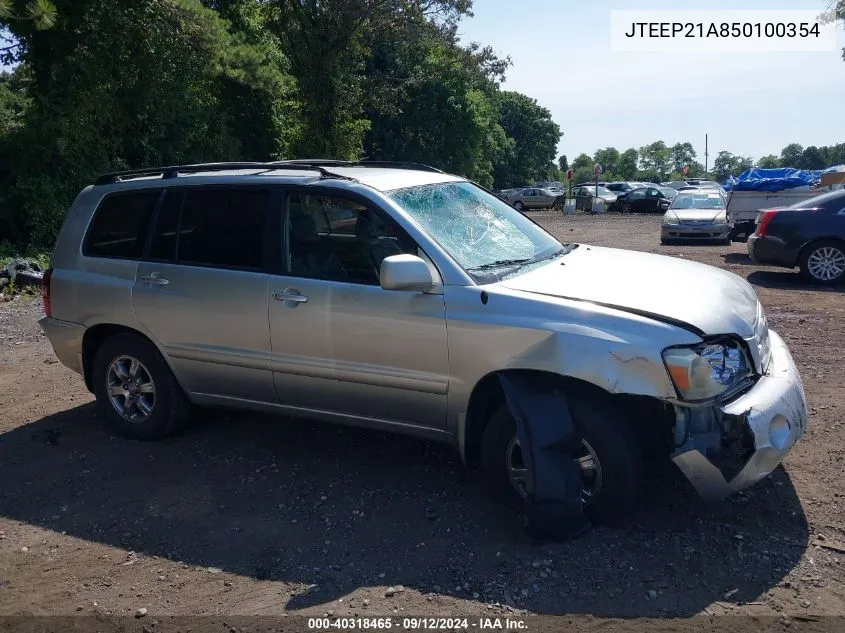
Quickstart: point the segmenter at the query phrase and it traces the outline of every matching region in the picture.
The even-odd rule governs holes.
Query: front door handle
[[[277,292],[272,295],[275,300],[279,301],[295,303],[296,304],[307,303],[308,297],[302,295],[297,289],[289,288],[281,292]]]
[[[142,276],[141,279],[142,283],[149,285],[153,285],[164,286],[170,284],[169,280],[160,276],[160,273],[152,273],[146,276]]]

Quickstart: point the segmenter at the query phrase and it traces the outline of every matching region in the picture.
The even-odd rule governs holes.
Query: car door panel
[[[283,405],[308,410],[443,430],[445,423],[449,371],[444,299],[441,294],[388,291],[375,284],[376,277],[363,281],[350,266],[355,244],[345,244],[341,235],[319,232],[319,237],[334,248],[351,279],[317,279],[288,273],[270,277],[270,295],[292,290],[308,300],[293,304],[281,295],[270,304],[271,364],[278,401]],[[313,205],[299,202],[307,199],[292,191],[292,213],[312,212]],[[321,199],[339,200],[360,212],[358,203],[332,194]],[[341,253],[336,249],[341,242],[348,251]]]
[[[179,265],[142,262],[138,268],[138,276],[133,292],[133,302],[139,319],[171,359],[184,387],[191,392],[267,401],[272,401],[274,395],[272,377],[269,371],[269,334],[266,321],[268,274],[189,267]],[[143,278],[153,275],[170,282],[165,286],[153,285],[144,282]]]
[[[268,273],[261,270],[261,248],[258,222],[265,223],[269,209],[269,194],[266,190],[256,198],[257,189],[215,188],[196,188],[188,196],[187,208],[196,201],[196,210],[183,212],[182,191],[169,191],[158,217],[148,260],[139,264],[133,291],[133,307],[141,323],[170,359],[184,388],[191,393],[270,402],[276,400],[270,367],[270,343],[268,321]],[[254,247],[259,253],[255,269],[238,269],[210,262],[206,265],[179,259],[176,253],[177,235],[184,254],[191,255],[190,239],[204,240],[212,234],[226,236],[227,242],[200,245],[204,249],[229,249],[227,254],[236,256],[240,249]],[[260,200],[266,207],[261,209],[242,206]],[[240,244],[238,234],[248,242]],[[197,216],[189,220],[188,212]]]

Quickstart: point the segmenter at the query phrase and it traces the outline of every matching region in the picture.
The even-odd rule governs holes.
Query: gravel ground
[[[183,436],[153,445],[119,439],[97,421],[91,397],[77,375],[58,364],[36,323],[41,307],[32,298],[0,303],[0,615],[61,614],[167,615],[493,615],[566,614],[579,619],[579,630],[604,630],[608,618],[743,614],[807,620],[807,616],[845,614],[845,445],[841,412],[845,402],[841,379],[844,302],[842,292],[802,286],[796,272],[755,267],[746,258],[744,245],[660,247],[658,216],[564,216],[543,212],[531,215],[564,240],[664,253],[712,264],[745,276],[756,287],[772,327],[784,337],[801,369],[811,411],[809,431],[780,469],[750,490],[718,504],[704,504],[679,476],[648,481],[644,504],[624,527],[599,527],[572,543],[536,545],[525,540],[517,517],[487,500],[475,479],[448,448],[384,434],[249,414],[203,413]]]

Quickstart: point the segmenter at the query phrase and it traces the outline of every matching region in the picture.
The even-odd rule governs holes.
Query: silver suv
[[[422,166],[294,160],[280,163],[230,163],[161,168],[105,175],[79,194],[61,230],[44,283],[45,316],[40,322],[61,362],[81,374],[105,418],[127,437],[153,441],[179,431],[194,406],[220,406],[285,414],[409,434],[453,444],[500,498],[520,503],[540,472],[531,473],[525,442],[541,435],[517,432],[533,417],[534,430],[571,424],[578,439],[565,453],[577,469],[582,505],[598,520],[623,513],[635,504],[645,463],[670,457],[702,494],[716,498],[750,485],[773,470],[804,432],[807,415],[803,388],[793,359],[780,337],[768,328],[762,307],[749,283],[730,272],[670,257],[561,242],[493,194],[467,180]]]

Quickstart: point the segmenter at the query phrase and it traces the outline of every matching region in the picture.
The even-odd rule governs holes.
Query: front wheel
[[[812,244],[806,248],[801,257],[800,268],[802,276],[809,282],[825,285],[836,285],[845,281],[845,243],[835,240],[823,240]]]
[[[588,404],[575,397],[569,401],[570,414],[581,439],[579,449],[571,457],[580,467],[582,485],[581,498],[585,513],[596,521],[611,521],[625,515],[635,507],[639,496],[642,477],[642,454],[638,440],[632,430],[613,408],[603,402],[592,400]],[[482,470],[488,488],[496,498],[514,508],[524,505],[527,470],[516,434],[516,423],[506,405],[502,406],[489,422],[482,441]]]

